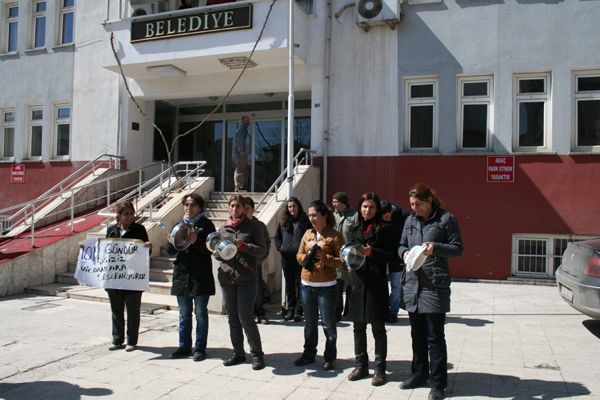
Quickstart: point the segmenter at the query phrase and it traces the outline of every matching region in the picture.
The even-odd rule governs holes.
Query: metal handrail
[[[71,201],[70,209],[71,221],[71,230],[73,233],[74,225],[74,211],[76,207],[89,202],[94,202],[105,196],[103,196],[75,205],[74,200],[75,192],[92,186],[101,184],[106,182],[107,186],[107,190],[106,195],[108,205],[111,199],[110,183],[114,180],[119,179],[125,176],[137,173],[139,177],[137,186],[141,186],[142,180],[142,171],[148,168],[159,164],[164,165],[164,162],[155,162],[150,164],[128,171],[97,180],[80,186],[68,188],[53,194],[46,194],[33,200],[8,207],[9,208],[0,209],[0,213],[17,208],[22,207],[19,211],[16,212],[8,218],[2,220],[8,220],[22,213],[23,217],[22,221],[27,227],[27,221],[28,217],[27,212],[31,208],[31,213],[30,217],[31,221],[29,225],[31,232],[32,247],[34,247],[35,239],[35,222],[36,224],[35,212],[36,208],[40,209],[48,203],[36,207],[36,203],[53,200],[66,194],[70,197]],[[18,226],[18,224],[14,224],[7,230],[9,231]],[[50,216],[59,212],[46,214]],[[93,167],[92,173],[95,173],[95,167]],[[7,237],[7,236],[0,234],[0,237]],[[165,170],[161,168],[162,170],[160,176]],[[52,188],[56,189],[57,185]]]
[[[271,186],[264,194],[261,198],[256,204],[255,209],[258,210],[260,206],[264,203],[267,197],[272,193],[278,191],[281,186],[280,183],[283,184],[287,177],[287,168],[284,168],[281,173]],[[312,154],[317,153],[313,150],[301,148],[298,152],[294,157],[293,161],[294,169],[301,165],[301,162],[304,161],[305,165],[312,165]]]
[[[176,163],[170,168],[163,171],[159,174],[148,180],[138,188],[129,192],[119,199],[119,202],[131,200],[134,198],[141,198],[141,193],[142,189],[150,188],[161,187],[161,191],[156,196],[141,207],[137,207],[135,215],[137,219],[148,212],[148,220],[154,221],[152,217],[154,210],[154,203],[159,202],[176,187],[180,186],[182,182],[189,182],[193,176],[198,177],[202,175],[206,170],[202,168],[207,164],[206,161],[184,161]],[[100,215],[109,216],[115,215],[112,205],[108,205],[97,213]],[[176,178],[171,184],[170,179],[174,172]],[[177,179],[177,174],[182,171],[185,174]],[[163,182],[169,182],[169,184],[165,187]],[[179,170],[178,168],[183,166],[186,168]]]
[[[117,165],[117,160],[121,160],[125,157],[106,153],[102,153],[73,172],[58,183],[36,198],[36,201],[49,198],[52,192],[59,188],[61,193],[67,188],[68,188],[75,184],[89,173],[90,167],[93,175],[96,171],[96,164],[101,158],[108,157],[109,164],[108,165],[110,170],[114,163],[115,168]],[[2,219],[5,221],[12,220],[16,218],[19,214],[24,213],[29,206],[30,202],[25,202],[0,210],[1,213],[6,210],[13,209],[20,207],[24,207],[23,208],[15,212],[7,218]],[[17,225],[21,222],[16,220],[16,224],[10,224],[13,225]],[[78,175],[82,175],[76,179],[75,179]],[[45,205],[39,205],[40,208]]]

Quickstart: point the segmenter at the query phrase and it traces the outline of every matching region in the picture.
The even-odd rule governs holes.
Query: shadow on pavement
[[[590,391],[586,387],[579,383],[575,382],[551,381],[539,379],[522,379],[516,376],[479,373],[458,372],[449,374],[449,379],[451,383],[450,397],[484,397],[499,398],[522,399],[542,399],[547,400],[589,395]]]
[[[589,319],[591,320],[586,320],[582,322],[582,323],[586,329],[595,336],[600,339],[600,320]]]
[[[469,326],[479,327],[484,326],[488,324],[492,324],[494,322],[486,319],[472,318],[468,318],[457,316],[447,316],[446,319],[446,323],[452,323],[463,324]]]
[[[16,400],[29,399],[27,400],[43,399],[80,400],[82,396],[93,397],[107,396],[113,394],[113,390],[102,388],[83,388],[78,385],[60,381],[37,381],[35,382],[11,383],[0,383],[0,398],[7,400]]]
[[[160,347],[142,346],[138,346],[138,351],[156,354],[156,356],[149,359],[154,360],[171,360],[171,354],[177,350],[177,347]],[[232,353],[232,349],[218,348],[212,348],[208,347],[206,350],[206,359],[218,359],[225,360],[229,358]],[[247,353],[247,358],[248,360],[252,357]],[[191,359],[192,355],[188,357],[183,357]]]

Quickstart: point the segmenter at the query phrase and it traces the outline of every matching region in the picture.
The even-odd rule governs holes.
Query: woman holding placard
[[[112,343],[108,350],[116,350],[124,348],[128,352],[136,349],[138,339],[140,320],[140,314],[142,291],[118,289],[106,289],[110,302],[112,314]],[[143,225],[134,222],[135,214],[133,205],[129,202],[126,202],[117,204],[116,211],[117,224],[107,227],[106,238],[138,239],[143,241],[145,246],[151,249],[152,245],[148,240],[148,236],[146,230]],[[124,313],[126,307],[127,313],[127,346],[123,345],[125,338],[125,322]]]
[[[454,216],[442,208],[440,199],[432,189],[420,182],[409,188],[409,202],[413,212],[405,222],[398,253],[406,261],[406,273],[403,282],[403,299],[410,318],[413,355],[410,377],[399,385],[403,390],[423,386],[430,377],[431,390],[429,394],[429,400],[443,399],[447,384],[447,353],[444,329],[446,313],[450,311],[450,286],[451,280],[447,258],[460,256],[463,250],[463,246],[458,223]]]

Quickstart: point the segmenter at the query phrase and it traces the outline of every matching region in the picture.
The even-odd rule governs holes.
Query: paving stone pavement
[[[272,315],[271,324],[260,327],[267,366],[263,371],[253,371],[249,363],[225,368],[221,362],[232,353],[226,317],[211,314],[207,360],[194,363],[191,358],[176,360],[168,358],[177,346],[177,312],[160,310],[153,315],[143,313],[138,351],[107,351],[110,340],[110,311],[107,303],[41,296],[17,296],[0,299],[0,399],[12,400],[55,399],[66,400],[91,399],[164,400],[187,399],[250,400],[287,399],[291,400],[350,399],[426,399],[429,389],[401,390],[398,384],[409,375],[411,354],[410,331],[406,314],[401,314],[398,324],[388,324],[388,384],[376,388],[370,385],[370,378],[350,383],[346,378],[353,366],[353,344],[351,323],[338,324],[338,360],[334,371],[322,371],[323,336],[321,331],[317,363],[296,368],[292,362],[302,352],[303,332],[302,323],[287,323]],[[497,399],[600,399],[600,321],[591,320],[572,309],[561,299],[555,287],[486,283],[455,282],[452,287],[452,311],[447,317],[446,332],[448,346],[449,378],[448,397],[456,399],[492,398]],[[373,341],[369,336],[369,353],[373,356]]]

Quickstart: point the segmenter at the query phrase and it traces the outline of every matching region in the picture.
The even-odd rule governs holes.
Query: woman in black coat
[[[410,389],[424,385],[429,376],[432,388],[428,399],[437,400],[444,398],[444,391],[447,386],[447,353],[444,329],[446,313],[450,311],[450,286],[451,280],[448,263],[448,258],[461,255],[463,246],[458,223],[455,217],[447,211],[441,208],[441,201],[433,190],[420,182],[409,189],[409,201],[413,213],[406,219],[398,252],[404,259],[414,246],[426,245],[422,254],[427,256],[420,268],[413,270],[411,265],[407,263],[405,277],[403,283],[403,299],[410,318],[413,356],[411,368],[411,376],[401,384],[401,388]]]
[[[375,342],[375,372],[371,383],[375,386],[383,385],[386,380],[387,337],[384,323],[388,320],[389,298],[387,279],[386,262],[394,260],[394,249],[393,236],[389,231],[389,226],[381,225],[381,212],[380,199],[376,193],[366,193],[360,197],[358,205],[358,225],[352,235],[352,244],[361,244],[363,253],[366,258],[364,266],[358,269],[350,268],[347,281],[350,289],[345,315],[345,319],[353,321],[354,342],[356,365],[354,370],[349,374],[348,379],[352,381],[364,378],[369,375],[367,349],[366,326],[370,322]]]
[[[177,255],[174,265],[171,294],[177,296],[179,312],[179,344],[177,349],[170,357],[179,358],[187,357],[192,354],[192,311],[195,306],[196,327],[193,357],[194,361],[204,360],[206,356],[207,339],[209,322],[207,305],[210,296],[215,294],[215,286],[213,274],[211,253],[206,246],[206,239],[208,235],[216,230],[214,225],[203,213],[204,203],[203,198],[195,192],[183,197],[182,202],[184,209],[183,222],[195,226],[195,231],[187,239],[190,244],[185,250],[178,251],[169,243],[168,253]]]
[[[306,230],[312,227],[305,212],[299,200],[295,197],[290,197],[287,202],[287,205],[281,214],[275,238],[275,245],[281,256],[281,262],[285,280],[286,304],[287,310],[284,316],[284,320],[290,320],[301,321],[303,317],[302,303],[300,299],[300,291],[301,281],[300,276],[302,268],[298,263],[296,257],[302,238]]]
[[[132,351],[136,349],[139,333],[141,300],[143,291],[118,289],[106,289],[110,302],[112,314],[112,343],[108,350],[117,350],[125,347],[126,351]],[[117,224],[107,227],[106,238],[138,239],[143,241],[145,247],[151,247],[146,230],[143,225],[134,222],[135,214],[133,205],[129,202],[117,204],[116,214]],[[125,322],[124,313],[126,307],[127,313],[127,346],[122,345],[125,339]]]

